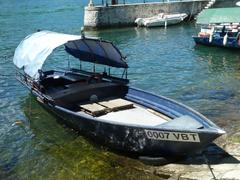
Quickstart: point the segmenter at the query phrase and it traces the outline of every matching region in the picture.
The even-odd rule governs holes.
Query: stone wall
[[[179,2],[167,2],[145,3],[133,4],[117,5],[107,6],[109,7],[101,6],[97,6],[85,7],[84,22],[84,28],[87,29],[115,27],[133,26],[136,18],[141,17],[150,17],[158,14],[163,12],[166,13],[186,13],[192,17],[201,11],[209,0],[205,0],[185,1],[184,0]]]

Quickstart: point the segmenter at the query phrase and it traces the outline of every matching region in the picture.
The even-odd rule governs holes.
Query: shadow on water
[[[240,162],[240,161],[233,156],[217,145],[213,143],[211,144],[209,144],[202,152],[188,157],[183,161],[179,162],[179,164],[191,164],[195,165],[208,164],[214,165],[221,164],[239,164]]]
[[[231,164],[239,164],[240,162],[239,160],[214,143],[211,143],[205,148],[200,152],[193,154],[185,156],[180,157],[182,156],[160,157],[140,157],[140,161],[144,163],[145,164],[157,166],[165,165],[171,163],[173,163],[181,165],[200,165],[205,164],[212,165]]]

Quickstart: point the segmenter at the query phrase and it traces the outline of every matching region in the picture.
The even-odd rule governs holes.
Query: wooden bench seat
[[[110,112],[114,111],[118,111],[128,109],[130,109],[134,107],[133,103],[129,101],[122,99],[118,98],[118,99],[107,100],[94,103],[84,104],[78,104],[78,105],[81,109],[87,113],[92,115],[94,116],[98,116],[109,113]]]
[[[99,102],[97,102],[98,104],[103,106],[111,110],[112,111],[116,111],[125,109],[129,109],[134,107],[132,102],[119,98],[117,99],[107,100]]]
[[[107,113],[108,109],[108,108],[105,107],[96,103],[92,103],[88,104],[80,105],[78,106],[86,112],[94,116],[97,116],[102,115]]]

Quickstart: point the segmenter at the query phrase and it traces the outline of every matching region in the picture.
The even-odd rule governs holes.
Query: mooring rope
[[[214,180],[218,180],[217,179],[213,171],[213,167],[212,169],[211,165],[208,160],[206,156],[204,155],[206,154],[202,154],[202,155],[204,159],[206,164],[207,164],[210,171],[212,175]]]

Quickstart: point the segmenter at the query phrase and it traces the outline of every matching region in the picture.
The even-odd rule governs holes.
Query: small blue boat
[[[239,49],[240,47],[240,25],[239,21],[240,15],[240,8],[238,7],[228,7],[224,8],[212,8],[203,10],[197,17],[197,21],[196,23],[202,26],[201,30],[198,35],[199,36],[193,36],[193,38],[196,43],[197,44],[201,44],[209,46],[213,46],[224,47],[234,49]]]
[[[236,49],[240,49],[240,37],[239,35],[234,37],[227,37],[225,41],[224,37],[220,36],[220,33],[214,33],[211,40],[209,36],[193,36],[193,38],[196,44],[200,44],[210,46],[224,47],[229,48]]]
[[[131,153],[141,156],[159,156],[182,155],[188,155],[202,149],[218,137],[226,132],[220,128],[201,114],[186,106],[173,100],[134,88],[129,86],[129,81],[127,78],[127,65],[125,58],[113,43],[105,40],[72,35],[63,34],[47,31],[40,31],[26,37],[16,48],[13,61],[17,68],[17,78],[21,82],[28,88],[39,103],[48,110],[60,118],[68,125],[74,128],[87,137],[92,138],[96,143],[100,143],[111,148],[119,151]],[[41,70],[44,62],[54,49],[62,45],[65,47],[65,52],[80,60],[94,63],[93,72],[83,70],[80,61],[79,69],[70,68],[66,70],[51,70],[45,71]],[[103,68],[103,71],[97,72],[95,68],[96,64],[123,69],[123,73],[121,77],[112,76],[110,69]]]

